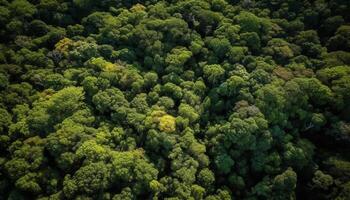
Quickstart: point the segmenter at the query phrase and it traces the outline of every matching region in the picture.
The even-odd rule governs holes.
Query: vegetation
[[[43,200],[84,199],[126,200],[140,199],[197,200],[245,199],[249,200],[326,199],[346,200],[350,198],[350,0],[315,0],[311,1],[283,0],[103,0],[0,0],[0,200],[35,199]]]

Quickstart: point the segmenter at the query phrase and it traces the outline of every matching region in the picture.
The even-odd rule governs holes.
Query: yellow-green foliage
[[[146,126],[154,128],[158,128],[160,130],[168,133],[173,132],[176,130],[176,124],[175,117],[172,116],[163,111],[159,110],[155,110],[157,111],[153,111],[150,116],[147,117],[145,122]]]
[[[64,38],[60,40],[60,41],[55,44],[55,49],[61,53],[65,55],[67,55],[70,48],[74,45],[74,41],[68,38]]]
[[[105,60],[101,57],[97,57],[99,58],[92,58],[91,60],[91,64],[95,66],[101,70],[104,71],[108,72],[115,71],[116,71],[121,68],[118,67],[118,65],[112,63]]]
[[[162,131],[167,132],[171,132],[175,131],[176,127],[175,118],[173,116],[169,115],[165,115],[161,117],[159,123],[159,129]]]

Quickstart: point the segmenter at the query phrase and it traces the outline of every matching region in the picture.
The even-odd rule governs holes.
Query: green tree
[[[98,93],[93,96],[92,101],[95,105],[97,110],[103,113],[106,112],[116,111],[121,107],[127,107],[129,106],[129,102],[125,99],[124,95],[119,89],[115,88],[110,88],[112,89],[107,89],[104,91],[99,91]]]
[[[346,51],[349,50],[350,34],[350,26],[344,25],[342,26],[341,26],[337,29],[336,34],[327,41],[327,48],[332,51],[338,50],[342,50]]]
[[[333,180],[332,176],[328,175],[329,174],[324,174],[322,171],[318,170],[317,170],[314,174],[312,181],[314,185],[314,187],[324,189],[322,190],[326,190],[333,184]]]
[[[98,162],[96,163],[92,163],[82,167],[74,173],[72,177],[69,175],[66,176],[63,183],[63,189],[64,195],[68,198],[73,198],[77,194],[81,193],[82,194],[86,194],[91,195],[93,194],[97,196],[110,185],[109,180],[111,170],[110,166],[106,166],[103,162]]]
[[[260,33],[261,27],[260,23],[260,19],[252,13],[244,11],[241,11],[235,18],[235,19],[238,23],[240,25],[242,33],[243,32],[251,32]]]
[[[13,16],[24,17],[32,17],[36,12],[37,11],[34,5],[29,2],[25,0],[13,0],[9,6],[9,7],[11,11],[11,15]]]
[[[208,82],[214,85],[220,82],[223,78],[225,74],[225,70],[221,66],[217,64],[212,64],[214,65],[205,65],[203,68],[203,73],[204,77],[208,80]]]
[[[290,168],[289,168],[281,174],[276,176],[273,180],[273,182],[272,187],[275,193],[276,193],[274,197],[276,199],[295,198],[294,190],[296,186],[297,180],[297,174]]]

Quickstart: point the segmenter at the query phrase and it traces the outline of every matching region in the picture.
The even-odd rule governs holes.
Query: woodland
[[[88,200],[228,200],[232,199],[253,200],[350,200],[350,0],[40,0],[0,0],[0,200],[63,200],[67,199]]]

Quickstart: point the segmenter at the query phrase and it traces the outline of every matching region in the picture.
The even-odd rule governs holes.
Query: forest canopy
[[[258,200],[325,199],[348,200],[350,196],[350,2],[345,0],[101,0],[0,0],[0,200],[36,199],[41,200],[86,199],[120,200],[152,199],[185,200],[224,200],[237,199]]]

